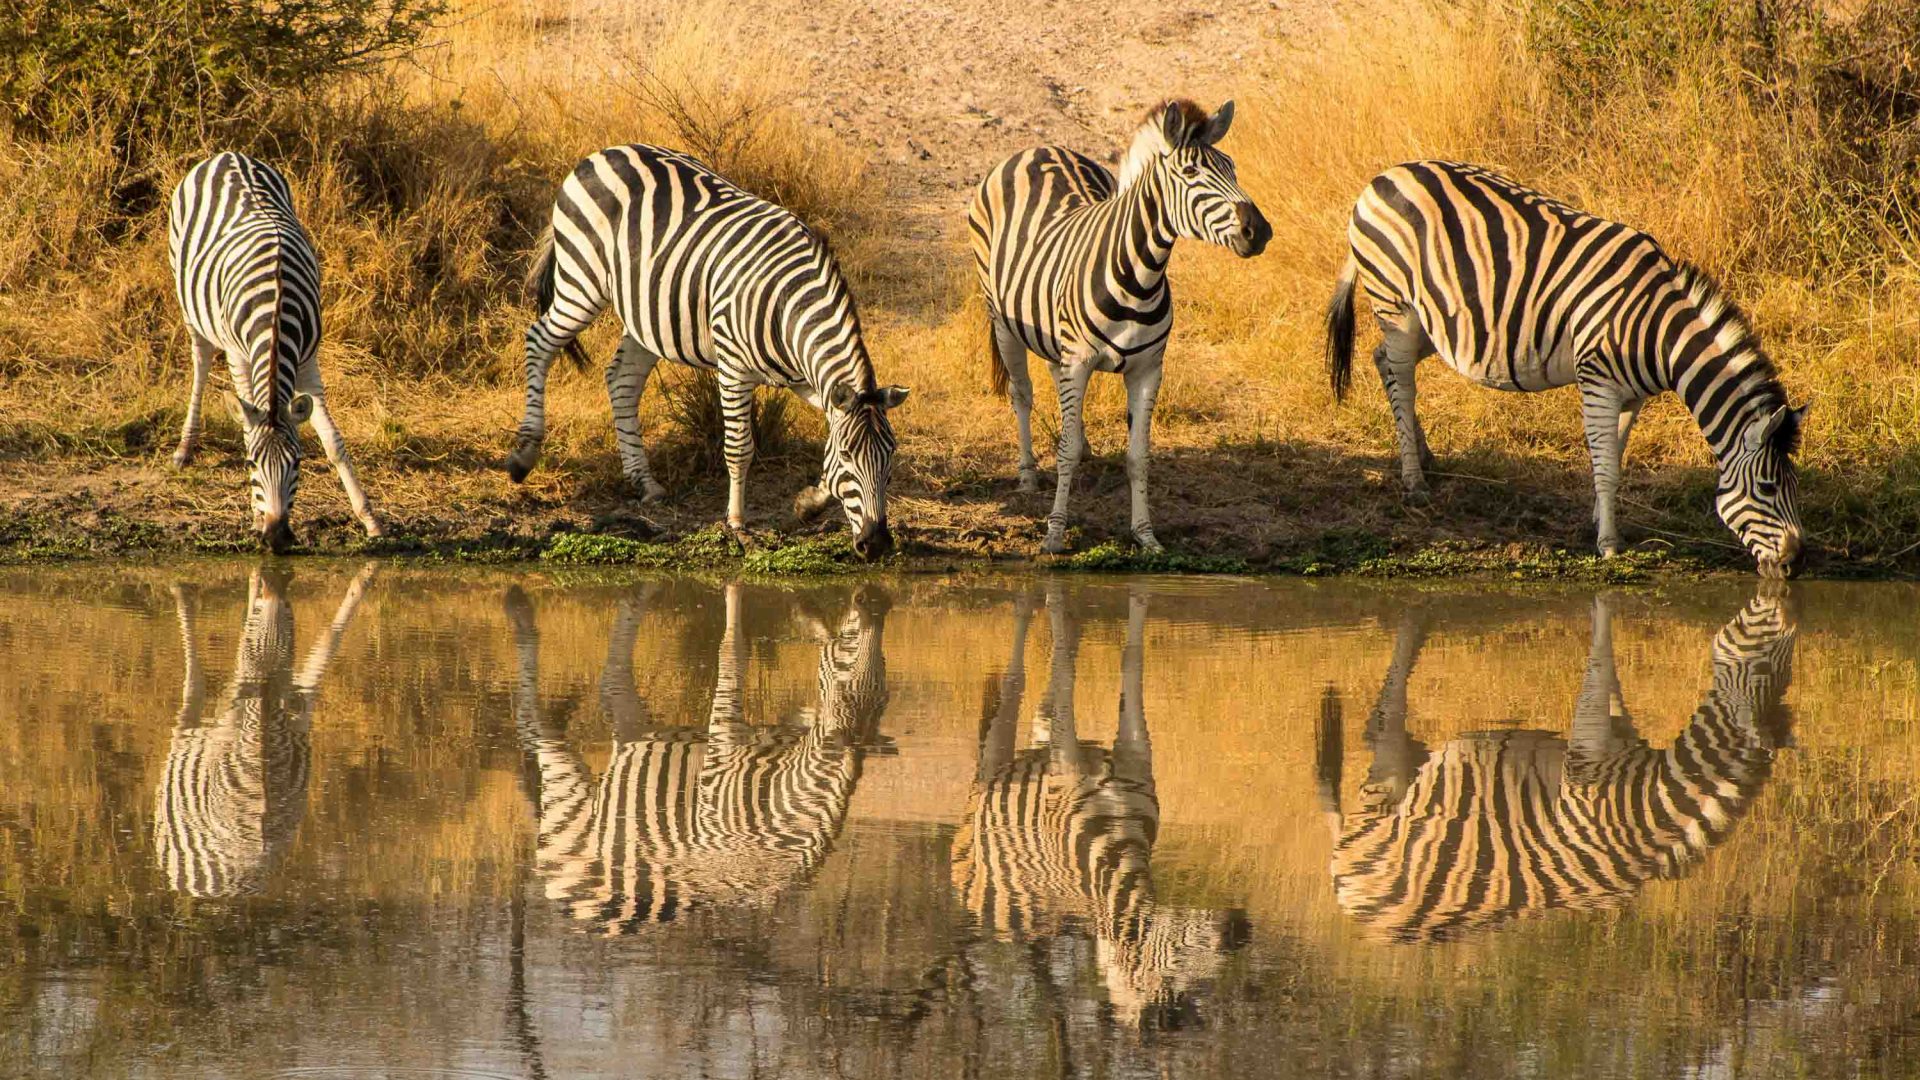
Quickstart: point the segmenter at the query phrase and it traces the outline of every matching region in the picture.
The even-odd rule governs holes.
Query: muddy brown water
[[[1165,578],[905,578],[795,584],[302,562],[4,570],[0,591],[0,1075],[665,1077],[1834,1076],[1920,1075],[1920,589],[1813,583],[1772,594],[1738,579],[1636,592]]]

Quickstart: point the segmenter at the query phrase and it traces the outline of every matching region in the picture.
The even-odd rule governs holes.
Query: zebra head
[[[1096,939],[1096,953],[1115,1013],[1131,1025],[1146,1029],[1171,1030],[1201,1026],[1200,1005],[1219,976],[1230,954],[1245,947],[1251,939],[1251,925],[1244,911],[1161,907],[1147,900],[1114,937],[1102,935]]]
[[[1795,408],[1782,404],[1767,414],[1751,419],[1737,437],[1733,448],[1721,456],[1716,503],[1718,515],[1756,559],[1760,575],[1771,579],[1788,577],[1802,549],[1802,528],[1797,508],[1797,481],[1792,455],[1797,448],[1807,406]]]
[[[279,409],[256,407],[241,394],[234,397],[244,432],[244,446],[249,467],[251,502],[255,525],[265,545],[276,553],[282,553],[295,543],[289,520],[298,486],[301,452],[297,428],[311,416],[314,401],[307,394],[294,394]]]
[[[863,391],[841,382],[828,393],[825,400],[828,428],[821,484],[810,500],[812,507],[823,508],[828,497],[838,499],[854,535],[854,549],[863,560],[881,557],[892,551],[893,543],[886,516],[886,495],[896,443],[887,412],[901,404],[910,392],[905,387],[885,386]],[[801,502],[808,502],[808,493],[803,493]]]
[[[1192,101],[1176,100],[1163,103],[1140,129],[1123,165],[1120,184],[1123,190],[1137,179],[1153,182],[1160,197],[1165,220],[1176,236],[1224,246],[1244,258],[1261,254],[1272,235],[1271,227],[1254,203],[1237,184],[1234,161],[1215,147],[1230,128],[1235,111],[1231,100],[1210,116]]]

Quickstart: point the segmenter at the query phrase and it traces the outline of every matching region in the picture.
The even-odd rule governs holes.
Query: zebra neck
[[[1783,405],[1787,401],[1773,365],[1760,351],[1743,325],[1730,327],[1724,316],[1713,317],[1682,294],[1622,314],[1640,324],[1635,350],[1641,364],[1620,364],[1631,382],[1648,384],[1631,387],[1644,395],[1669,389],[1679,396],[1695,420],[1719,462],[1723,463],[1738,449],[1745,425]]]
[[[1137,296],[1149,295],[1162,285],[1175,237],[1157,174],[1145,175],[1104,205],[1111,210],[1104,241],[1096,250],[1119,279],[1129,282],[1131,291]]]

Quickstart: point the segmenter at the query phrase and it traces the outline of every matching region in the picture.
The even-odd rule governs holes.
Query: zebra
[[[1169,100],[1150,112],[1132,138],[1118,180],[1090,158],[1060,146],[1042,146],[1014,155],[986,175],[971,202],[968,218],[972,249],[989,319],[989,374],[994,393],[1011,398],[1018,438],[1020,491],[1039,491],[1030,420],[1033,398],[1027,356],[1029,349],[1046,360],[1055,379],[1061,420],[1056,489],[1042,550],[1065,552],[1071,479],[1087,449],[1082,404],[1093,371],[1119,372],[1126,382],[1132,535],[1143,550],[1159,551],[1148,506],[1147,485],[1151,416],[1161,383],[1163,354],[1173,321],[1166,269],[1175,240],[1183,237],[1224,246],[1244,258],[1261,254],[1273,233],[1265,218],[1237,184],[1234,162],[1216,147],[1234,120],[1231,100],[1210,116],[1189,100]]]
[[[254,527],[271,550],[282,553],[295,542],[290,523],[301,458],[298,426],[310,420],[345,490],[353,512],[370,538],[385,533],[355,475],[342,438],[327,408],[316,355],[321,336],[320,269],[315,249],[295,212],[286,180],[269,165],[236,152],[221,152],[190,168],[171,194],[169,220],[169,255],[178,299],[192,346],[192,382],[174,465],[185,469],[197,454],[202,430],[202,399],[215,356],[225,356],[248,461]]]
[[[1015,750],[1015,729],[1025,687],[1024,653],[1035,601],[1029,594],[1016,597],[1013,649],[1000,683],[997,703],[983,718],[979,759],[967,817],[952,846],[953,884],[968,909],[984,928],[1004,938],[1049,939],[1077,926],[1091,931],[1109,1000],[1118,1016],[1133,1025],[1174,1026],[1193,1016],[1199,991],[1217,976],[1225,955],[1250,940],[1244,913],[1173,907],[1156,903],[1149,865],[1159,823],[1159,805],[1153,779],[1151,746],[1142,703],[1144,632],[1148,598],[1136,589],[1129,597],[1117,739],[1110,749],[1084,742],[1077,735],[1073,698],[1081,619],[1068,611],[1064,589],[1054,582],[1045,600],[1054,636],[1048,692],[1035,717],[1030,749]]]
[[[606,149],[583,159],[561,186],[549,223],[538,240],[526,283],[537,314],[525,340],[526,411],[506,467],[515,483],[535,466],[545,434],[545,383],[551,358],[562,348],[584,365],[577,336],[611,303],[625,328],[605,377],[624,476],[644,503],[659,500],[666,492],[651,472],[641,435],[638,406],[651,370],[663,357],[717,374],[730,486],[726,525],[739,536],[745,528],[745,478],[755,452],[750,410],[755,386],[789,387],[826,415],[827,435],[821,481],[795,499],[795,512],[810,518],[838,499],[863,557],[880,557],[892,548],[885,501],[896,441],[887,413],[907,399],[907,388],[878,384],[849,288],[831,249],[788,210],[745,192],[691,156],[654,146],[630,145]]]
[[[1667,749],[1652,748],[1639,738],[1624,706],[1614,664],[1611,603],[1604,597],[1594,601],[1591,648],[1568,739],[1539,730],[1465,734],[1432,753],[1406,730],[1407,683],[1424,639],[1424,624],[1410,617],[1397,633],[1392,663],[1366,731],[1374,755],[1359,812],[1343,819],[1339,810],[1340,764],[1339,697],[1330,690],[1323,708],[1317,771],[1322,805],[1336,838],[1331,868],[1336,901],[1346,912],[1386,939],[1407,942],[1453,939],[1556,909],[1597,909],[1624,904],[1649,880],[1682,876],[1728,837],[1770,777],[1776,749],[1790,744],[1791,717],[1782,702],[1790,681],[1795,622],[1783,596],[1761,594],[1718,632],[1712,644],[1713,685],[1685,728]]]
[[[883,745],[878,727],[888,701],[883,644],[885,594],[863,589],[836,629],[814,624],[821,641],[817,704],[801,725],[759,726],[745,723],[742,686],[748,638],[741,631],[742,586],[727,585],[717,684],[706,723],[697,727],[658,726],[634,688],[633,655],[645,603],[630,597],[619,604],[600,685],[601,702],[616,731],[612,757],[598,780],[558,727],[543,718],[538,692],[539,634],[531,601],[515,586],[504,600],[519,663],[513,698],[519,742],[535,769],[536,867],[548,897],[573,918],[609,935],[631,934],[695,908],[762,909],[814,874],[840,832],[867,753]]]
[[[208,720],[194,596],[183,585],[172,586],[184,657],[182,696],[162,777],[156,788],[153,831],[155,859],[173,890],[199,898],[226,898],[259,892],[304,816],[311,757],[309,735],[316,691],[375,573],[368,563],[349,585],[327,630],[295,670],[293,615],[286,597],[289,576],[284,569],[257,567],[250,576],[248,605],[225,709],[219,718]]]
[[[1603,556],[1614,556],[1621,546],[1615,506],[1626,440],[1646,399],[1671,389],[1688,407],[1717,458],[1716,511],[1769,578],[1787,577],[1803,547],[1794,461],[1807,406],[1793,407],[1745,317],[1701,269],[1672,259],[1644,232],[1572,208],[1481,167],[1445,161],[1420,161],[1395,166],[1374,178],[1355,204],[1348,231],[1350,251],[1328,308],[1326,353],[1333,393],[1342,399],[1350,381],[1356,283],[1366,293],[1384,337],[1374,354],[1398,430],[1402,484],[1413,502],[1429,498],[1425,474],[1433,459],[1415,410],[1415,370],[1420,359],[1436,354],[1459,373],[1485,386],[1525,393],[1578,384],[1595,491],[1596,546]]]

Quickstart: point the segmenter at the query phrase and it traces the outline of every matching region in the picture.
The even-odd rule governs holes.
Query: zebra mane
[[[1209,118],[1205,110],[1191,99],[1168,99],[1150,110],[1136,130],[1121,166],[1117,191],[1125,191],[1144,173],[1151,161],[1173,149],[1165,136],[1164,117],[1170,111],[1179,112],[1184,128],[1189,131],[1204,128]]]
[[[1778,369],[1760,346],[1757,335],[1743,311],[1727,296],[1718,284],[1705,270],[1690,262],[1678,262],[1675,269],[1676,280],[1707,325],[1717,327],[1715,337],[1730,367],[1736,370],[1767,414],[1788,404],[1785,388],[1780,383]],[[1782,451],[1790,455],[1797,449],[1798,425],[1782,425],[1779,437]]]

